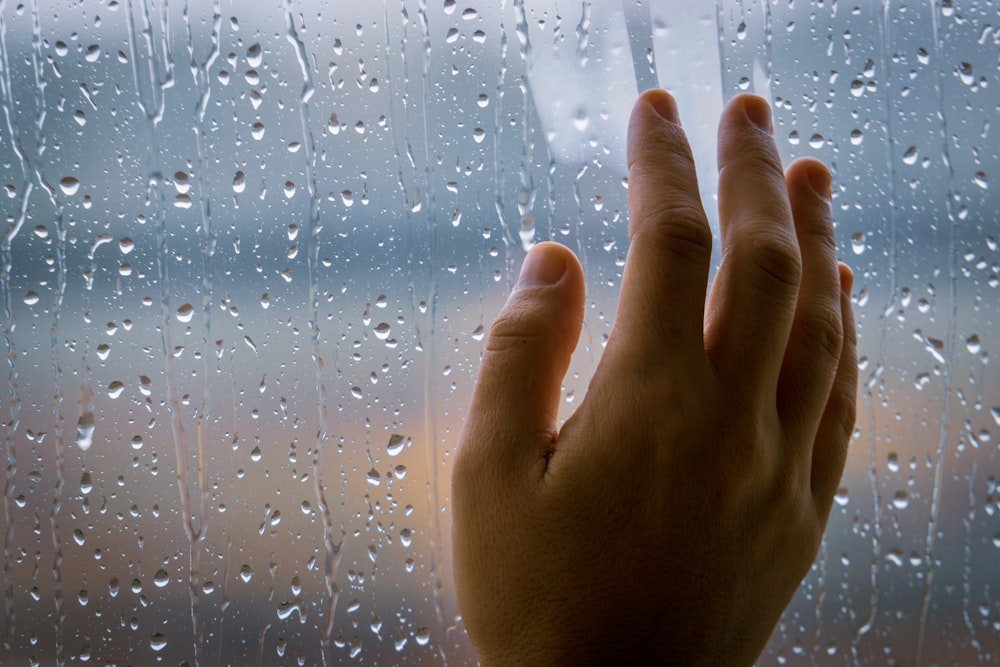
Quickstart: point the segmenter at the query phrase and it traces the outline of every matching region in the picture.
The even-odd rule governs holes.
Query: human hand
[[[815,159],[797,160],[784,174],[771,133],[771,113],[764,99],[742,94],[727,105],[720,123],[719,152],[722,261],[706,303],[712,236],[699,199],[693,159],[670,95],[650,90],[637,100],[628,129],[630,248],[623,277],[616,323],[584,401],[560,430],[556,427],[561,383],[579,336],[584,310],[584,278],[577,259],[561,245],[540,243],[526,258],[519,282],[490,331],[479,379],[457,453],[453,478],[453,544],[458,598],[465,625],[484,665],[682,664],[747,665],[757,658],[782,612],[815,558],[843,468],[854,421],[857,376],[855,328],[849,300],[853,274],[836,260],[828,169]]]

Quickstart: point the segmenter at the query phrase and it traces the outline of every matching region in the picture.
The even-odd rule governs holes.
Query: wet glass
[[[559,240],[579,253],[588,276],[588,306],[583,338],[564,388],[564,417],[582,398],[611,326],[627,246],[625,125],[636,92],[655,85],[674,91],[699,164],[702,193],[716,232],[715,123],[725,99],[748,90],[770,99],[783,157],[817,156],[832,166],[839,252],[857,273],[854,298],[860,328],[861,411],[844,478],[819,558],[772,636],[759,664],[993,664],[1000,654],[1000,376],[988,366],[997,347],[1000,274],[997,126],[1000,22],[994,2],[721,1],[713,3],[522,2],[253,2],[0,0],[0,288],[2,329],[3,569],[0,662],[7,664],[341,664],[474,664],[450,583],[450,466],[489,324],[509,292],[525,251],[540,240]]]

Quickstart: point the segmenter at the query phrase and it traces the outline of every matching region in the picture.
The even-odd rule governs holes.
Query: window
[[[856,269],[862,382],[857,433],[822,551],[761,658],[760,664],[991,664],[1000,655],[1000,377],[989,363],[996,350],[1000,276],[997,128],[1000,15],[993,1],[874,2],[722,0],[716,3],[512,2],[261,3],[26,0],[0,3],[0,154],[4,389],[0,405],[4,454],[2,662],[6,663],[191,664],[472,664],[474,660],[452,594],[448,537],[450,463],[487,329],[514,280],[526,247],[556,238],[580,253],[590,291],[584,336],[565,388],[566,415],[580,399],[610,328],[627,244],[624,123],[637,90],[659,84],[675,92],[700,165],[704,200],[713,208],[715,123],[725,98],[750,89],[773,100],[779,145],[787,158],[813,154],[833,166],[840,255]]]

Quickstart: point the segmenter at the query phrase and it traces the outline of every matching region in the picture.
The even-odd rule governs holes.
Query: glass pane
[[[2,663],[51,664],[74,660],[127,664],[474,664],[451,585],[449,530],[451,460],[488,328],[532,243],[555,238],[577,251],[588,275],[585,333],[564,389],[566,416],[582,398],[611,326],[627,242],[624,132],[636,91],[658,84],[675,92],[699,163],[701,188],[715,227],[715,122],[725,100],[746,89],[771,99],[783,156],[816,155],[834,168],[840,255],[855,268],[862,383],[857,433],[822,552],[776,630],[759,664],[992,664],[1000,653],[1000,378],[988,365],[996,345],[1000,274],[996,128],[999,31],[995,4],[987,0],[861,3],[754,0],[690,3],[504,2],[278,2],[0,1],[0,178],[4,217],[0,273],[6,385],[0,403],[4,455]]]

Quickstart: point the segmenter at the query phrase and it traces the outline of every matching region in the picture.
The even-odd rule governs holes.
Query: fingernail
[[[744,109],[750,121],[759,128],[767,132],[771,133],[773,130],[770,105],[763,98],[749,94],[744,101]]]
[[[666,121],[680,125],[680,119],[675,100],[670,94],[662,90],[655,89],[646,93],[646,98],[658,115]]]
[[[817,195],[827,200],[832,199],[832,180],[830,172],[825,166],[818,164],[811,164],[807,171],[807,177],[811,187]]]
[[[536,247],[528,254],[523,263],[517,284],[517,289],[549,285],[559,282],[566,270],[566,260],[550,245],[541,245]]]

